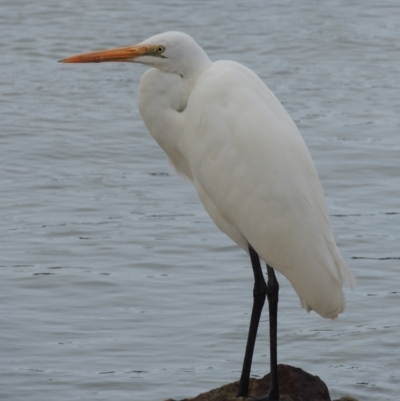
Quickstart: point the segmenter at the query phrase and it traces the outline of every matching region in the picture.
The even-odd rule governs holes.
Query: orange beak
[[[111,62],[131,62],[136,58],[147,54],[152,53],[154,46],[148,45],[137,45],[131,46],[98,51],[76,55],[60,60],[60,62],[67,63],[88,63]]]

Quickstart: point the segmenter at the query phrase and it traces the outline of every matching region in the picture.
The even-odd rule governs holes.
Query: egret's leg
[[[268,393],[264,396],[253,398],[252,401],[279,401],[279,395],[278,376],[277,367],[277,315],[278,301],[279,285],[275,275],[274,269],[267,265],[268,278],[267,285],[267,293],[269,308],[270,345],[270,387]]]
[[[270,339],[270,388],[268,394],[271,400],[279,400],[278,372],[277,371],[277,321],[278,311],[279,289],[279,285],[273,268],[267,265],[268,278],[267,287],[267,294],[269,306],[269,317]]]
[[[253,354],[257,333],[259,323],[262,310],[265,300],[267,292],[267,286],[264,279],[260,263],[259,256],[249,243],[249,251],[255,280],[253,292],[253,306],[249,330],[247,343],[243,365],[239,388],[237,395],[237,397],[247,397],[248,393],[249,380],[251,368]]]

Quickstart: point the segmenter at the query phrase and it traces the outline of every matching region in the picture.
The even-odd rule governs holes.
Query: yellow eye
[[[160,54],[164,52],[165,51],[165,47],[161,45],[160,45],[156,47],[155,52],[158,54]]]

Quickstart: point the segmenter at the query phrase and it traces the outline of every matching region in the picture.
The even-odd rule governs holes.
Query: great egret
[[[153,67],[144,74],[140,83],[138,101],[140,113],[150,133],[164,151],[177,172],[189,178],[194,185],[202,203],[216,225],[250,255],[255,281],[253,294],[254,298],[248,338],[238,396],[247,396],[252,358],[261,311],[267,295],[269,304],[271,384],[268,394],[257,399],[261,401],[279,399],[277,369],[277,311],[279,286],[274,273],[274,268],[289,280],[299,297],[302,305],[307,311],[313,310],[325,318],[336,318],[345,308],[345,299],[342,289],[343,281],[353,283],[353,278],[338,250],[332,233],[322,188],[309,152],[294,122],[275,96],[255,73],[241,64],[231,61],[211,62],[208,56],[192,37],[180,32],[167,32],[151,37],[137,45],[76,55],[62,60],[65,64],[114,61],[141,63]],[[268,284],[264,280],[259,258],[267,264]]]

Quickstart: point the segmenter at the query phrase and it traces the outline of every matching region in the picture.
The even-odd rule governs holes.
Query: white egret
[[[151,37],[137,45],[77,55],[60,61],[67,63],[80,63],[113,61],[141,63],[153,67],[144,74],[140,83],[138,101],[140,113],[150,133],[164,151],[177,172],[189,178],[194,185],[202,203],[216,225],[250,255],[255,279],[253,309],[238,396],[247,396],[252,358],[261,311],[267,295],[269,304],[270,328],[271,383],[269,393],[258,400],[277,400],[279,396],[277,369],[277,311],[279,286],[274,273],[274,268],[287,278],[300,298],[301,304],[307,311],[313,310],[325,318],[335,318],[346,308],[342,287],[344,280],[352,284],[353,278],[338,250],[331,229],[322,187],[308,150],[294,122],[275,96],[255,73],[241,64],[231,61],[212,62],[200,46],[187,34],[179,32],[167,32]],[[267,264],[268,284],[264,279],[260,264],[260,258]]]

